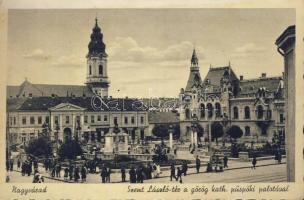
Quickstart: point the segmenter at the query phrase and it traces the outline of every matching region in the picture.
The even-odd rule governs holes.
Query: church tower
[[[93,29],[91,30],[93,31],[90,37],[91,41],[89,42],[88,49],[89,51],[86,57],[87,59],[87,74],[86,83],[89,88],[96,94],[100,95],[102,97],[108,97],[108,93],[109,83],[107,71],[107,56],[108,56],[105,51],[106,46],[103,41],[103,35],[99,26],[98,27],[97,17],[95,20],[95,25]]]

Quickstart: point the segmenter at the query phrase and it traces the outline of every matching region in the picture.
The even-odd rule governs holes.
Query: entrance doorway
[[[72,139],[72,132],[70,128],[65,128],[64,131],[64,135],[63,139],[64,137],[64,142],[68,141]]]

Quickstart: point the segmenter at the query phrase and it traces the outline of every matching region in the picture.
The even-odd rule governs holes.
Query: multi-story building
[[[104,135],[118,130],[129,134],[131,142],[137,142],[144,139],[145,135],[148,131],[148,108],[136,99],[124,98],[126,99],[115,99],[108,96],[109,82],[107,72],[107,55],[105,51],[105,45],[103,42],[103,36],[96,20],[88,47],[89,51],[87,55],[87,68],[86,85],[59,85],[33,84],[26,80],[19,86],[7,86],[7,120],[8,118],[7,128],[10,144],[22,143],[47,132],[53,140],[59,140],[63,141],[72,138],[79,138],[89,141],[97,141],[102,142]]]
[[[243,76],[237,77],[230,65],[223,67],[210,67],[208,72],[204,79],[202,79],[199,70],[198,58],[194,49],[191,61],[189,78],[185,89],[181,89],[179,97],[180,103],[179,111],[180,117],[181,134],[184,139],[188,139],[191,131],[191,127],[193,123],[200,124],[204,137],[212,136],[211,129],[212,124],[216,122],[222,125],[224,130],[234,125],[239,126],[243,132],[243,138],[248,140],[257,139],[271,140],[273,134],[281,135],[285,135],[284,126],[284,122],[285,114],[284,109],[283,86],[283,81],[282,77],[267,77],[265,73],[262,73],[261,77],[254,79],[244,79]]]

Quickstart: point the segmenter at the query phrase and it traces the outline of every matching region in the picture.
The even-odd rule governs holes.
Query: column
[[[210,153],[211,149],[211,123],[208,123],[208,150]]]
[[[190,130],[191,138],[191,145],[193,145],[194,141],[194,139],[193,130]]]
[[[197,133],[198,132],[194,131],[194,143],[197,148],[198,139],[197,138]]]
[[[169,142],[170,152],[172,152],[173,148],[173,134],[170,130],[169,137]]]
[[[79,139],[80,140],[81,140],[83,136],[84,124],[84,112],[80,117],[80,123],[81,129],[79,137],[78,135]]]
[[[78,134],[76,130],[76,126],[75,119],[76,116],[72,114],[72,138],[74,134],[74,139],[76,136],[76,134]]]
[[[63,141],[63,133],[64,135],[63,128],[63,115],[59,115],[59,123],[60,131],[58,133],[58,138]]]
[[[54,119],[52,118],[54,118],[50,113],[50,123],[51,135],[51,139],[53,137],[55,140],[54,135],[55,130],[56,132],[54,125]]]

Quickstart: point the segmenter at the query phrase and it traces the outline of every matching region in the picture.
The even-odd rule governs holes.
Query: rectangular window
[[[104,120],[105,122],[108,121],[108,116],[106,115],[104,115]]]
[[[91,123],[95,123],[95,118],[93,114],[91,117]]]
[[[284,123],[284,115],[282,114],[280,114],[280,123]]]
[[[141,124],[144,124],[144,116],[141,116],[140,120]]]
[[[45,118],[45,122],[48,123],[49,123],[49,116],[46,116]]]
[[[16,125],[16,117],[14,117],[14,125]]]
[[[114,123],[114,125],[117,125],[118,123],[117,117],[114,117],[114,121],[113,119]]]
[[[26,142],[26,136],[23,135],[21,139],[22,142]]]
[[[30,124],[35,124],[35,119],[32,115],[30,118]]]
[[[66,116],[65,121],[66,124],[69,124],[70,123],[70,119],[69,116]]]
[[[84,123],[88,123],[88,116],[86,114],[84,117]]]
[[[59,117],[57,116],[56,115],[54,120],[55,124],[57,124],[59,127]]]
[[[101,119],[101,115],[98,115],[97,117],[97,121],[99,121],[100,123]]]
[[[128,117],[124,117],[124,123],[127,124],[128,124]]]
[[[25,125],[26,123],[26,117],[24,115],[22,118],[22,124]]]
[[[10,117],[9,120],[9,124],[12,125],[13,121],[12,117]]]
[[[42,117],[40,116],[38,116],[38,124],[42,124]]]
[[[131,118],[131,123],[134,124],[135,123],[135,119],[133,115]]]
[[[80,126],[80,116],[76,116],[76,121]]]

